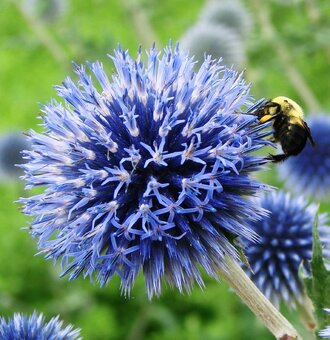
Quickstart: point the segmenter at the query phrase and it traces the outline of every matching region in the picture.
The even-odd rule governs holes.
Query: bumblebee
[[[294,101],[284,96],[280,96],[264,102],[252,113],[258,116],[260,123],[264,123],[273,120],[273,131],[274,142],[280,143],[284,154],[271,155],[267,158],[273,162],[281,162],[293,155],[298,155],[304,148],[308,139],[314,147],[315,143],[312,137],[311,132],[306,122],[303,120],[304,116],[302,108]]]

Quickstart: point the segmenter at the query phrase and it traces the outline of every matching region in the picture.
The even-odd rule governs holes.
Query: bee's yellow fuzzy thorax
[[[291,118],[303,119],[304,115],[302,108],[294,101],[292,99],[282,96],[280,96],[273,99],[272,98],[272,102],[278,103],[281,106],[283,113]]]

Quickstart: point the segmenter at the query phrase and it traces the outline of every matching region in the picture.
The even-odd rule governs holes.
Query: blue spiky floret
[[[118,48],[112,58],[116,72],[109,81],[99,61],[88,65],[98,82],[99,91],[83,66],[75,66],[79,79],[78,85],[68,77],[62,85],[56,87],[58,95],[64,99],[64,105],[54,101],[43,107],[45,133],[30,132],[33,151],[24,153],[29,162],[25,166],[27,188],[46,186],[45,193],[22,199],[25,214],[35,216],[31,226],[31,234],[39,239],[38,246],[47,257],[55,261],[61,257],[65,275],[70,272],[70,280],[81,274],[92,277],[94,273],[103,287],[114,274],[120,275],[122,291],[128,294],[138,273],[143,271],[149,297],[160,294],[162,279],[180,290],[190,290],[193,282],[203,285],[199,267],[212,276],[217,277],[217,268],[224,267],[224,254],[238,259],[237,252],[231,241],[234,236],[243,236],[253,242],[257,236],[247,225],[246,220],[255,220],[263,214],[263,209],[257,209],[245,198],[265,189],[265,185],[249,177],[250,173],[261,169],[265,158],[251,153],[270,143],[264,139],[268,134],[254,116],[241,113],[242,108],[252,104],[248,86],[237,72],[207,58],[197,73],[193,71],[194,61],[177,46],[165,48],[163,55],[153,48],[147,54],[146,65],[141,60],[141,50],[134,61],[125,50]]]
[[[294,157],[291,157],[278,168],[280,177],[285,181],[286,186],[295,192],[306,194],[314,198],[323,199],[330,196],[330,141],[329,137],[330,131],[330,116],[324,115],[320,115],[318,116],[310,117],[307,121],[316,144],[314,148],[308,140],[303,151],[298,155]]]
[[[269,215],[258,221],[252,223],[251,228],[261,237],[258,243],[253,244],[248,240],[243,240],[243,244],[245,248],[245,254],[252,270],[246,269],[247,274],[249,275],[256,285],[274,305],[279,306],[281,301],[292,307],[302,302],[303,294],[303,283],[299,275],[299,271],[301,267],[309,273],[310,269],[309,263],[312,256],[312,228],[317,210],[317,206],[313,204],[309,204],[302,196],[295,197],[281,190],[263,195],[259,198],[254,200],[256,205],[269,211]],[[323,252],[324,257],[329,259],[330,255],[330,228],[327,224],[328,220],[327,214],[318,214],[318,225],[321,241],[324,247]]]
[[[64,328],[63,325],[63,321],[59,320],[59,316],[52,318],[49,322],[45,322],[44,315],[34,312],[29,316],[19,313],[15,313],[13,317],[8,319],[8,322],[4,317],[0,317],[0,338],[3,340],[74,340],[82,339],[79,335],[80,331],[79,329],[73,329],[73,325],[69,325]]]

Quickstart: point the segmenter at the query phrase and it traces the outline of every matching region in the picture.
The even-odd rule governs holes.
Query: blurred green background
[[[115,279],[105,288],[101,289],[97,285],[81,278],[69,283],[66,278],[59,279],[60,268],[53,266],[41,256],[33,256],[36,252],[35,240],[31,239],[27,231],[20,229],[28,225],[28,219],[21,214],[19,205],[12,203],[21,196],[27,195],[21,182],[7,179],[0,180],[0,315],[10,316],[15,312],[31,313],[34,309],[45,314],[48,318],[59,313],[62,319],[82,329],[81,333],[84,339],[258,339],[269,339],[273,338],[230,290],[226,284],[205,278],[207,287],[203,292],[196,286],[190,295],[183,295],[165,286],[161,298],[148,301],[142,277],[137,281],[130,298],[120,296],[119,281]],[[106,69],[111,73],[112,67],[105,54],[111,53],[118,43],[134,55],[140,43],[146,49],[155,41],[160,49],[171,40],[178,41],[189,28],[198,21],[199,14],[206,2],[201,0],[39,0],[0,0],[0,134],[10,130],[23,131],[33,128],[38,130],[39,102],[44,103],[56,95],[52,85],[60,84],[67,75],[73,76],[71,61],[81,63],[98,59],[107,63]],[[246,79],[253,84],[251,92],[255,98],[270,98],[280,95],[285,95],[301,103],[306,112],[330,112],[330,2],[326,0],[286,1],[247,0],[242,2],[253,24],[251,32],[241,43],[245,59]],[[280,187],[272,169],[262,174],[263,181]],[[303,332],[293,312],[284,311],[287,316]],[[328,202],[322,202],[321,209],[329,211]]]

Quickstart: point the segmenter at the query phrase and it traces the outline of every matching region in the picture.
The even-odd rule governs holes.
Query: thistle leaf
[[[322,329],[330,324],[330,316],[323,310],[330,307],[330,271],[327,270],[324,261],[322,253],[322,247],[319,234],[318,227],[318,214],[316,214],[313,227],[313,251],[311,263],[311,276],[304,278],[305,287],[308,295],[312,301],[315,309],[314,311],[318,324],[318,329]]]

